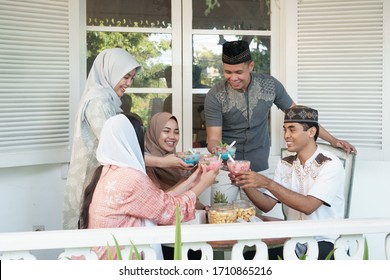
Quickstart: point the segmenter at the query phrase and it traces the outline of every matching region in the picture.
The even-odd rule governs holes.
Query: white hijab
[[[146,174],[144,160],[141,149],[139,145],[136,133],[129,119],[124,114],[120,114],[107,119],[102,129],[101,135],[97,149],[96,156],[97,160],[103,165],[113,165],[123,167],[130,167]]]
[[[115,93],[114,88],[125,75],[135,69],[137,73],[141,67],[139,63],[134,58],[134,57],[124,50],[119,48],[114,48],[112,49],[107,49],[101,52],[95,59],[87,79],[86,84],[78,112],[78,119],[80,122],[85,120],[85,110],[90,100],[97,97],[108,97],[114,106],[117,113],[123,112],[120,107],[121,103],[120,97]]]
[[[122,167],[130,167],[146,174],[144,159],[142,153],[134,127],[126,116],[121,114],[108,118],[103,126],[96,154],[97,160],[103,165],[114,165]],[[160,260],[163,259],[162,249],[160,244],[151,244],[156,253],[156,258]],[[144,226],[157,226],[153,221],[147,219],[143,219],[142,224]]]

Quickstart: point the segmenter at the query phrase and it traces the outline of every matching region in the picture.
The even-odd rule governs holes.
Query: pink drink
[[[234,162],[230,160],[227,163],[228,168],[230,172],[234,173],[238,173],[244,171],[249,171],[250,167],[250,161],[246,160],[235,160]]]
[[[222,165],[222,159],[216,156],[212,156],[213,155],[209,156],[201,156],[199,163],[207,166],[206,170],[208,171],[216,169],[219,169]]]

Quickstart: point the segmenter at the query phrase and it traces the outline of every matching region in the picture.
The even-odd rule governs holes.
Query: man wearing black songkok
[[[205,112],[208,150],[213,153],[215,145],[221,142],[229,144],[236,140],[236,159],[245,159],[251,161],[251,170],[260,171],[268,169],[268,161],[270,144],[269,137],[269,113],[273,104],[283,111],[295,105],[294,101],[290,97],[281,83],[273,77],[268,75],[252,73],[254,66],[248,42],[241,40],[224,43],[222,58],[224,75],[225,79],[213,86],[208,93],[205,100]],[[319,137],[328,142],[333,146],[343,147],[348,153],[352,150],[356,152],[355,147],[346,141],[340,140],[334,137],[321,127]]]
[[[318,110],[304,106],[295,106],[286,110],[283,127],[284,131],[284,137],[288,150],[292,155],[285,157],[279,161],[272,179],[258,173],[251,171],[235,173],[231,178],[235,180],[236,184],[242,188],[252,202],[262,211],[267,212],[274,208],[278,203],[282,203],[283,212],[287,220],[335,220],[344,218],[344,183],[345,173],[343,165],[336,155],[319,147],[316,142],[320,130],[318,122]],[[338,236],[329,235],[313,236],[316,242],[298,243],[295,249],[296,256],[300,258],[307,254],[308,256],[323,260],[333,252],[334,243]],[[278,256],[283,258],[283,246],[269,249],[269,259],[278,259]],[[245,252],[245,258],[252,259],[255,255],[255,251]],[[318,247],[318,253],[315,247]]]

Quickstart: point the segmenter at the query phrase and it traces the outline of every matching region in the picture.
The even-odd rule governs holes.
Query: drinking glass
[[[195,167],[198,163],[200,158],[200,152],[193,152],[187,151],[189,152],[180,152],[176,153],[176,156],[182,159],[185,163],[190,164],[191,164]],[[187,176],[191,175],[191,170],[187,170],[184,176]]]

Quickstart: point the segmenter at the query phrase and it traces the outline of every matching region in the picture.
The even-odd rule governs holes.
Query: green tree
[[[87,73],[88,73],[97,55],[102,51],[108,48],[112,48],[116,47],[124,49],[134,56],[135,59],[142,65],[142,69],[137,75],[132,87],[147,88],[158,88],[167,85],[160,83],[161,78],[164,78],[164,70],[168,65],[161,63],[159,59],[165,51],[170,50],[170,40],[158,37],[158,35],[145,33],[115,32],[87,32]],[[146,127],[148,124],[151,100],[155,98],[161,98],[165,99],[167,95],[155,94],[132,94],[133,100],[133,107],[132,111],[138,114],[142,119]],[[158,38],[157,40],[152,38]]]
[[[134,56],[134,57],[142,66],[142,71],[138,74],[133,86],[138,87],[158,87],[158,80],[162,77],[164,69],[168,66],[158,62],[158,58],[166,51],[170,49],[170,41],[162,39],[158,42],[150,39],[154,34],[141,33],[119,32],[94,32],[87,32],[87,70],[89,71],[96,56],[105,49],[117,47],[124,49]]]

